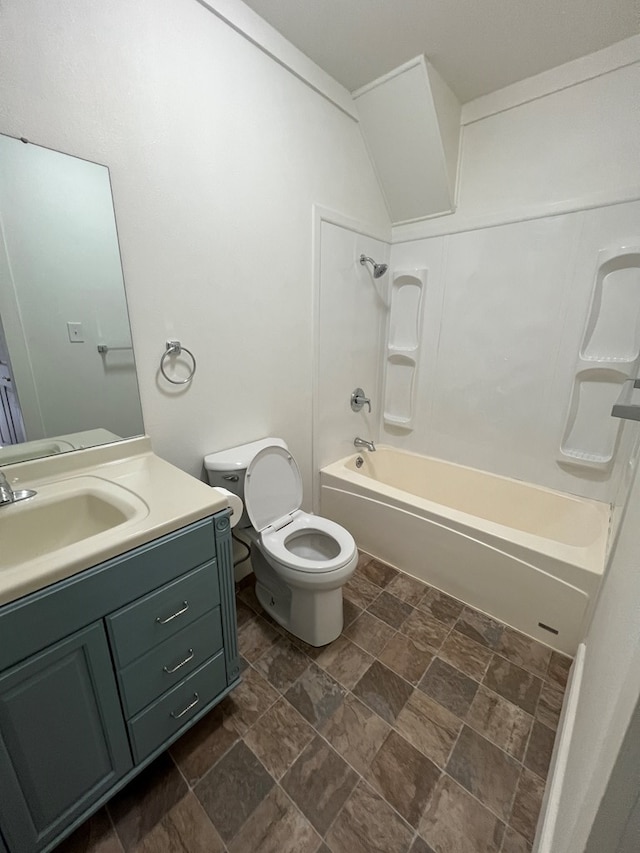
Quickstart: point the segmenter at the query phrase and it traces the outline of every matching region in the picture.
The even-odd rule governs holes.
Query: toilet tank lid
[[[262,439],[209,454],[204,457],[204,465],[206,470],[213,471],[224,471],[246,469],[259,451],[271,446],[286,448],[288,447],[283,439],[275,437],[268,437]]]

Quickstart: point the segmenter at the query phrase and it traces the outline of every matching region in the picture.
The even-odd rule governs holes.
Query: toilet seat
[[[351,534],[338,524],[325,518],[302,512],[300,508],[302,500],[302,480],[297,464],[287,449],[276,445],[265,447],[257,453],[247,468],[244,492],[246,510],[254,528],[261,533],[262,545],[275,561],[286,567],[303,572],[326,573],[342,568],[352,559],[356,551],[355,542]],[[290,547],[295,543],[299,552],[295,553]],[[327,538],[329,542],[322,543],[322,538]],[[323,545],[329,554],[323,554]]]
[[[297,464],[287,449],[277,445],[268,445],[258,452],[247,467],[244,490],[246,510],[253,527],[261,532],[270,526],[277,528],[286,522],[294,511],[300,508],[302,500],[302,480]]]
[[[289,568],[303,572],[316,573],[327,573],[340,569],[350,561],[356,551],[355,541],[349,532],[337,523],[325,518],[306,513],[299,510],[292,514],[292,520],[286,526],[276,529],[269,527],[262,532],[261,539],[262,545],[275,561]],[[298,542],[306,535],[313,537],[314,533],[326,537],[334,544],[337,551],[336,556],[326,558],[320,555],[314,558],[295,553],[287,546],[294,542]]]

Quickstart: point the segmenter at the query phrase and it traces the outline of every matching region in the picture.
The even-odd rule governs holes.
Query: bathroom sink
[[[144,518],[149,511],[146,503],[131,491],[115,483],[93,476],[81,476],[41,485],[33,497],[0,507],[0,571],[17,568],[39,558],[47,557],[89,539],[107,534]]]
[[[60,453],[41,459],[17,463],[0,469],[20,501],[0,506],[0,605],[6,604],[103,564],[138,547],[157,540],[192,523],[206,520],[228,506],[226,498],[197,479],[189,476],[154,454],[148,436],[141,437],[89,447],[76,452]],[[94,432],[59,437],[78,445],[98,437]],[[33,498],[25,495],[28,490],[36,490]],[[115,437],[100,429],[101,437]]]

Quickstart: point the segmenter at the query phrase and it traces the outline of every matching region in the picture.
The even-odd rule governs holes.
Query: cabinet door
[[[98,622],[61,641],[0,675],[0,827],[10,853],[31,853],[44,847],[106,791],[132,766],[132,762],[103,624]]]

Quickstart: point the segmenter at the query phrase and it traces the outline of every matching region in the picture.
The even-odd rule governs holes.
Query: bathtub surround
[[[424,308],[422,344],[417,372],[416,410],[411,430],[402,430],[383,424],[379,438],[383,443],[605,502],[612,502],[629,454],[633,428],[621,422],[616,456],[610,466],[598,472],[560,453],[568,422],[573,418],[570,409],[576,362],[587,323],[600,250],[637,243],[640,201],[462,232],[392,246],[392,269],[429,268]],[[609,422],[611,406],[604,402],[600,413],[583,425],[577,450],[590,451]]]
[[[570,659],[396,572],[391,568],[362,554],[356,574],[346,590],[345,631],[338,640],[321,650],[287,640],[258,604],[250,578],[240,585],[237,598],[241,649],[253,662],[246,661],[242,683],[235,692],[61,847],[59,853],[130,853],[168,853],[181,848],[193,853],[242,853],[254,849],[293,853],[369,853],[372,849],[393,853],[530,853]],[[388,629],[385,645],[374,654],[363,645],[359,625],[368,619]],[[432,626],[429,641],[418,641],[416,616]],[[415,667],[410,677],[405,668],[409,658]]]
[[[382,234],[376,232],[371,223],[354,221],[317,206],[314,211],[316,238],[314,246],[316,325],[314,387],[314,471],[352,452],[354,438],[360,435],[377,442],[382,406],[382,364],[378,354],[381,350],[386,317],[389,273],[376,279],[368,266],[359,264],[360,254],[372,257],[380,264],[389,262],[389,246]],[[363,387],[371,401],[371,413],[366,406],[356,413],[350,407],[350,396],[355,387]],[[316,476],[315,507],[319,506],[319,484]]]
[[[314,453],[319,468],[350,452],[351,434],[367,434],[389,445],[615,505],[617,522],[628,483],[627,469],[637,440],[635,426],[619,421],[615,456],[607,469],[595,470],[559,452],[568,423],[576,360],[587,324],[600,248],[636,243],[640,201],[623,204],[435,237],[393,246],[389,280],[366,278],[353,265],[354,250],[367,239],[336,222],[322,221],[320,232],[318,302],[318,336],[316,348],[317,406]],[[423,278],[422,305],[416,324],[423,331],[408,360],[385,330],[397,269]],[[343,400],[352,385],[367,382],[374,412],[353,414]],[[609,406],[604,404],[596,422],[585,424],[581,438],[587,450],[610,420]],[[410,364],[411,381],[403,385],[388,368],[396,357],[395,368]],[[394,405],[405,419],[394,418]]]

